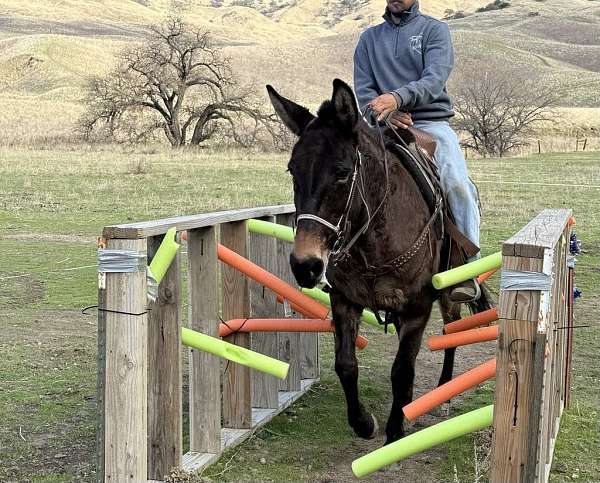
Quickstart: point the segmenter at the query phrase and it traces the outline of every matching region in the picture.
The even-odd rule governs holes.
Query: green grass
[[[6,149],[0,151],[0,419],[0,481],[93,481],[94,475],[95,441],[95,318],[80,315],[79,309],[96,301],[95,240],[104,225],[232,208],[290,202],[290,179],[285,172],[286,156],[238,151],[209,152],[202,150],[131,149],[108,147],[42,150]],[[576,331],[574,359],[573,404],[563,417],[551,476],[554,481],[593,481],[599,473],[598,448],[598,393],[600,369],[595,362],[600,341],[598,329],[600,272],[600,162],[596,153],[574,153],[501,159],[469,160],[471,175],[479,184],[483,208],[482,248],[488,254],[545,207],[572,207],[585,251],[578,259],[577,284],[585,294],[576,304],[576,324],[594,326]],[[356,440],[346,424],[345,405],[333,368],[332,338],[322,336],[322,378],[317,387],[242,446],[226,453],[220,462],[203,473],[215,480],[345,480],[350,478],[350,461],[365,452],[365,443]],[[389,370],[395,351],[395,338],[366,328],[371,348],[360,355],[361,393],[364,402],[384,425],[390,402]],[[395,469],[390,480],[408,470],[414,481],[452,480],[455,469],[460,481],[472,481],[474,473],[473,436],[455,441]],[[493,383],[455,400],[452,415],[492,402]],[[481,435],[474,437],[477,444],[486,444]],[[465,365],[460,350],[456,362]],[[429,423],[417,422],[412,431]],[[438,331],[435,323],[428,331]]]

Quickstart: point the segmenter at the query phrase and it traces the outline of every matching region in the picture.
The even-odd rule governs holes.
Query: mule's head
[[[333,83],[333,92],[331,100],[324,101],[315,117],[305,108],[279,95],[271,86],[267,86],[271,102],[277,114],[286,126],[299,137],[293,149],[288,167],[293,178],[295,207],[297,216],[304,214],[313,215],[333,225],[337,225],[344,211],[349,195],[357,152],[359,113],[354,95],[350,87],[338,78]],[[302,218],[298,222],[293,251],[290,257],[291,268],[300,286],[311,288],[324,278],[328,257],[336,238],[335,232],[324,224],[313,219]]]

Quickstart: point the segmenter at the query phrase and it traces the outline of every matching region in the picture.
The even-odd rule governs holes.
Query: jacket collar
[[[393,16],[387,7],[386,8],[383,17],[391,26],[403,25],[409,22],[420,14],[419,7],[419,2],[417,1],[407,10],[401,12],[400,17],[400,22],[397,24],[394,20]]]

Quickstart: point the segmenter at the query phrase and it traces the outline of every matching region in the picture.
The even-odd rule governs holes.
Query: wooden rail
[[[227,337],[227,341],[290,362],[289,378],[281,382],[272,376],[254,372],[243,366],[224,362],[212,355],[189,349],[189,450],[183,455],[182,438],[183,426],[181,338],[181,295],[183,291],[181,264],[185,254],[179,254],[162,280],[156,302],[147,302],[146,272],[99,274],[98,359],[98,481],[161,481],[176,467],[196,471],[217,460],[223,450],[242,441],[303,394],[319,377],[318,333],[237,333]],[[294,283],[288,262],[291,245],[272,238],[248,233],[246,219],[257,218],[292,225],[294,209],[293,204],[227,211],[105,227],[103,233],[107,248],[128,249],[146,253],[149,262],[167,230],[174,226],[180,231],[187,230],[187,259],[188,327],[212,336],[217,336],[220,319],[255,317],[284,317],[283,307],[277,303],[274,294],[227,266],[218,264],[217,243],[223,244],[289,282]]]
[[[570,360],[568,338],[570,290],[567,262],[569,249],[571,211],[566,209],[545,210],[514,236],[503,244],[502,285],[506,283],[510,271],[523,281],[517,290],[506,286],[502,287],[499,302],[499,337],[498,342],[491,482],[544,482],[548,480],[553,451],[562,411],[569,394],[569,371],[567,365]]]

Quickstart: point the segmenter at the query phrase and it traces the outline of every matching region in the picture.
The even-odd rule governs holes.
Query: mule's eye
[[[342,184],[347,183],[349,179],[351,174],[349,170],[345,169],[339,169],[335,171],[336,183],[337,184]]]

